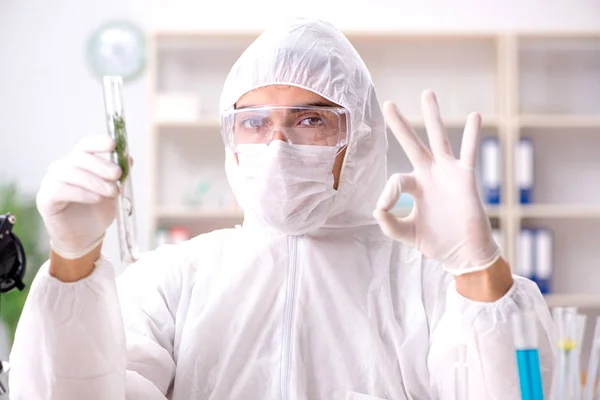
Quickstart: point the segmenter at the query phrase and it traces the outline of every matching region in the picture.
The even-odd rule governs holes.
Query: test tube
[[[104,76],[103,81],[103,89],[107,128],[107,132],[116,141],[116,148],[110,158],[122,168],[122,175],[118,183],[120,191],[117,202],[117,224],[121,261],[126,265],[133,263],[138,259],[139,253],[136,240],[137,240],[134,206],[134,201],[132,181],[130,174],[130,164],[127,133],[125,120],[122,91],[123,81],[121,76]]]
[[[554,321],[558,332],[557,354],[556,365],[552,385],[551,400],[581,400],[581,386],[579,364],[579,355],[585,322],[585,316],[577,315],[577,307],[555,307],[552,311]]]
[[[598,370],[600,362],[600,317],[597,317],[591,348],[584,391],[584,400],[595,400],[595,388],[598,375]]]
[[[536,317],[530,313],[517,313],[512,316],[512,321],[513,335],[516,353],[516,359],[522,400],[543,400],[544,396],[539,359]]]
[[[583,347],[583,340],[585,332],[585,328],[587,316],[582,314],[577,314],[576,321],[577,321],[576,330],[576,343],[575,350],[572,355],[573,359],[572,363],[574,367],[573,370],[574,377],[572,378],[575,384],[575,395],[577,399],[582,399],[583,392],[583,388],[581,382],[581,351]]]

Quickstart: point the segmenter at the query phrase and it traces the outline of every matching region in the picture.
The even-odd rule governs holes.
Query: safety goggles
[[[337,149],[336,154],[340,151],[349,143],[350,129],[350,115],[346,109],[339,107],[291,106],[264,106],[229,110],[221,114],[221,132],[225,143],[233,152],[238,152],[238,146],[248,144],[263,144],[268,145],[274,140],[283,140],[292,145],[323,146]]]

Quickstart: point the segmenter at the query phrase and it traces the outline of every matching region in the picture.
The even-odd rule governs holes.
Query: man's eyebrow
[[[316,101],[318,102],[313,102],[299,105],[295,105],[291,107],[290,114],[295,114],[299,113],[303,111],[302,107],[321,107],[330,108],[335,107],[335,105],[321,101]]]
[[[306,107],[336,107],[336,105],[332,103],[330,103],[323,101],[315,101],[317,102],[313,102],[298,104],[291,105],[289,106],[284,106],[289,108],[292,109]],[[233,107],[236,109],[254,108],[263,107],[263,105],[244,105],[237,104]],[[278,106],[273,106],[276,107]]]
[[[315,102],[307,103],[303,105],[298,105],[298,107],[335,107],[335,105],[331,103],[329,103],[322,101],[319,101]]]

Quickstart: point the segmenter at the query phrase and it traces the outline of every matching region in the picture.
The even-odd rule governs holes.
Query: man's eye
[[[316,117],[307,117],[309,118],[304,118],[300,123],[301,126],[314,127],[319,127],[324,125],[325,123],[322,118]]]
[[[245,129],[255,129],[259,128],[264,125],[263,124],[263,120],[254,118],[252,119],[247,119],[242,122],[242,127]]]

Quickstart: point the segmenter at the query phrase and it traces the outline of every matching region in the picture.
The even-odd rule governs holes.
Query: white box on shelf
[[[162,93],[156,96],[156,108],[155,119],[159,122],[165,122],[188,123],[200,121],[201,111],[201,99],[197,94],[191,93]]]

